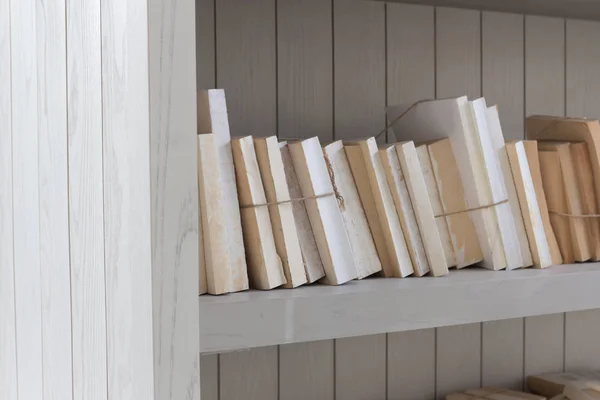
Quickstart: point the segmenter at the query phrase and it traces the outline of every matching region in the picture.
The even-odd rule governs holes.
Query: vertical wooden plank
[[[436,395],[438,399],[442,399],[448,394],[457,391],[465,390],[467,388],[473,388],[480,387],[481,383],[481,323],[454,326],[437,329],[437,336]]]
[[[13,251],[13,207],[12,148],[11,60],[11,27],[10,0],[0,0],[0,59],[4,60],[0,65],[0,194],[0,254],[0,313],[3,317],[3,321],[0,325],[0,379],[0,398],[10,400],[17,400],[18,393],[17,386],[17,365],[15,321],[14,266]]]
[[[564,328],[564,313],[525,318],[525,332],[524,377],[534,374],[553,372],[561,372],[563,368]]]
[[[376,2],[334,0],[334,113],[335,117],[334,139],[347,139],[373,136],[385,127],[385,18],[385,4]],[[386,137],[382,137],[379,142],[384,142]]]
[[[105,293],[103,191],[102,150],[102,113],[100,0],[67,0],[67,51],[69,178],[69,206],[71,254],[71,282],[73,361],[73,399],[78,400],[105,400],[107,396],[106,336]]]
[[[215,0],[196,0],[196,20],[195,24],[196,32],[196,46],[197,62],[196,66],[197,70],[197,92],[199,93],[203,90],[211,89],[215,88],[215,17]]]
[[[15,310],[16,314],[16,341],[18,387],[19,399],[43,399],[42,334],[41,284],[39,212],[39,187],[38,132],[37,75],[36,6],[33,0],[17,0],[10,3],[12,94],[12,129],[15,133],[12,138],[13,206]]]
[[[274,400],[278,399],[278,346],[271,346],[269,347],[258,348],[220,355],[220,400],[256,399],[267,400]]]
[[[276,94],[276,43],[275,0],[216,0],[217,63],[216,80],[217,87],[225,89],[227,94],[231,132],[232,136],[270,136],[276,134],[276,109],[277,105]]]
[[[564,19],[533,16],[525,16],[525,83],[526,115],[540,114],[557,115],[564,115],[565,109],[565,40]]]
[[[280,346],[280,360],[279,364],[280,382],[279,400],[302,400],[306,399],[323,400],[334,400],[334,340],[290,344]]]
[[[392,105],[402,104],[435,97],[435,45],[434,8],[429,6],[389,3],[387,7],[387,104]]]
[[[523,323],[523,318],[507,320],[486,322],[482,323],[482,386],[493,386],[510,388],[519,390],[522,389],[523,380],[524,344]]]
[[[436,366],[435,341],[435,329],[429,329],[388,334],[387,375],[388,400],[410,400],[431,399],[435,398],[435,370]]]
[[[201,400],[219,400],[219,354],[212,354],[210,355],[201,355],[200,359],[201,361]]]
[[[505,139],[524,139],[524,19],[523,15],[492,12],[482,12],[482,93],[485,97],[488,105],[497,104],[503,131]]]
[[[148,3],[150,151],[151,234],[154,359],[154,398],[164,400],[198,400],[200,395],[198,275],[199,255],[198,222],[198,187],[197,172],[197,127],[196,86],[195,5],[194,0],[140,0]]]
[[[481,41],[480,30],[481,16],[479,11],[472,10],[454,9],[440,7],[436,9],[436,98],[456,97],[466,95],[471,99],[481,97]]]
[[[69,245],[69,229],[67,129],[67,107],[66,26],[65,1],[44,1],[36,3],[37,41],[39,165],[40,255],[41,259],[42,323],[43,386],[44,400],[72,400],[71,299]]]
[[[566,313],[565,340],[565,371],[586,370],[598,370],[600,367],[600,341],[597,340],[600,336],[600,310],[588,310],[582,311]]]
[[[314,0],[278,0],[277,5],[277,25],[278,123],[278,135],[285,138],[305,138],[317,136],[325,143],[333,140],[333,88],[332,7],[330,1]]]
[[[387,347],[386,334],[374,335],[340,339],[335,340],[335,400],[372,399],[386,399],[386,351]]]
[[[600,49],[597,45],[600,35],[600,23],[593,21],[567,20],[566,25],[566,111],[568,116],[576,116],[592,118],[600,118],[600,78],[597,73],[600,67]]]

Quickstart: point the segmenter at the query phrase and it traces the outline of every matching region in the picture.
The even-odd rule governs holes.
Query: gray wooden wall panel
[[[482,363],[481,367],[482,381],[482,386],[487,386],[504,387],[516,389],[521,389],[523,380],[524,351],[524,325],[523,318],[507,320],[486,322],[482,324]]]
[[[217,63],[216,78],[217,87],[225,89],[227,94],[231,136],[253,135],[258,136],[268,136],[276,134],[277,125],[276,116],[277,101],[276,96],[276,17],[275,0],[216,0],[216,41],[217,45],[216,56]]]
[[[306,399],[323,400],[334,400],[335,377],[334,340],[290,344],[280,346],[279,363],[279,372],[280,376],[279,387],[279,400],[302,400]]]
[[[279,378],[278,365],[278,346],[271,346],[247,350],[220,355],[220,400],[256,399],[265,400],[274,400],[278,399],[278,382]]]
[[[523,15],[488,12],[482,12],[482,94],[486,99],[488,105],[497,104],[502,124],[505,139],[524,139],[524,43],[523,39],[524,21]]]
[[[201,363],[200,368],[202,381],[201,382],[201,400],[219,400],[219,354],[212,354],[210,355],[203,355],[201,358]]]
[[[600,369],[600,335],[600,310],[588,310],[583,311],[567,313],[565,323],[565,371],[584,370],[589,369],[596,370]]]
[[[335,139],[347,139],[373,136],[385,127],[386,78],[385,73],[385,4],[374,2],[349,2],[345,0],[334,0],[334,87]]]
[[[284,138],[303,138],[315,136],[326,142],[333,140],[333,70],[332,5],[330,1],[314,0],[278,0],[277,5],[277,30],[278,134]]]
[[[564,314],[555,314],[525,318],[524,357],[524,376],[546,372],[559,372],[563,370],[564,358]]]
[[[0,326],[0,380],[0,398],[11,400],[17,400],[18,393],[17,386],[17,365],[15,319],[14,267],[13,250],[13,237],[12,150],[12,118],[11,95],[11,27],[10,0],[0,0],[0,59],[4,60],[0,65],[0,194],[0,248],[0,314],[3,320]]]
[[[198,55],[196,60],[197,70],[197,91],[215,88],[215,77],[216,79],[215,62],[215,0],[196,0],[196,54]]]

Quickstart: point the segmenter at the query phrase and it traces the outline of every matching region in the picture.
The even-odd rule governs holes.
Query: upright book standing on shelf
[[[212,282],[208,273],[208,293],[218,294],[239,291],[248,289],[247,267],[243,242],[237,190],[233,160],[226,103],[224,91],[219,89],[200,92],[198,96],[198,120],[200,152],[199,156],[202,179],[207,179],[199,198],[205,198],[200,211],[205,249],[205,253],[212,252],[212,258],[204,260],[207,270],[212,269],[214,278]],[[204,134],[215,135],[210,138]]]

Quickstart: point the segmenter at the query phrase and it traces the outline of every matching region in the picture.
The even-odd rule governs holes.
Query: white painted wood
[[[227,351],[241,348],[402,331],[523,317],[578,310],[600,308],[600,300],[589,295],[600,279],[597,263],[555,266],[544,270],[530,269],[501,273],[480,269],[453,270],[445,279],[391,279],[375,278],[351,283],[335,288],[320,286],[308,286],[292,291],[279,290],[267,292],[252,291],[224,297],[201,296],[199,300],[203,323],[200,338],[202,352]],[[398,305],[419,304],[419,307],[402,307],[402,315],[398,318]],[[485,293],[485,302],[481,302],[481,293]]]
[[[279,400],[303,400],[308,398],[318,400],[334,400],[335,377],[334,370],[334,341],[330,340],[282,345],[279,349]]]
[[[229,100],[230,120],[232,136],[270,136],[276,134],[276,110],[277,106],[276,91],[276,23],[275,0],[256,0],[251,2],[244,0],[216,0],[216,86],[225,89]]]
[[[148,20],[148,43],[150,142],[151,247],[152,263],[152,310],[154,349],[154,400],[198,400],[200,395],[199,347],[197,341],[199,325],[197,302],[198,288],[198,185],[196,172],[197,168],[196,125],[196,61],[194,37],[195,4],[193,0],[147,0],[147,11],[131,10],[127,14],[138,21]],[[128,38],[133,39],[135,35],[128,32]],[[136,168],[147,168],[147,165],[140,165]]]
[[[336,387],[335,396],[336,400],[381,399],[386,398],[386,355],[387,347],[385,334],[339,339],[335,341],[335,383]]]
[[[14,275],[13,240],[13,210],[12,141],[11,64],[11,25],[10,0],[0,0],[0,58],[5,61],[0,64],[0,194],[0,251],[0,313],[3,317],[3,321],[0,325],[0,379],[0,398],[11,400],[17,400],[18,396],[17,379],[17,368]]]
[[[319,0],[277,0],[277,94],[278,116],[278,135],[282,138],[303,138],[318,136],[324,143],[333,140],[333,63],[332,10],[331,2]]]
[[[565,314],[551,314],[525,318],[524,374],[524,376],[548,372],[559,372],[563,370],[564,352],[564,322]]]
[[[67,5],[67,51],[69,175],[69,217],[71,252],[71,290],[73,357],[73,399],[103,400],[107,398],[107,361],[105,295],[103,185],[102,150],[101,21],[100,1],[94,0],[83,2],[75,0],[68,0]]]
[[[245,398],[250,399],[278,400],[278,346],[272,346],[271,347],[259,348],[225,354],[220,355],[220,400],[236,400]]]
[[[523,34],[524,26],[524,15],[489,12],[482,12],[482,93],[489,105],[497,104],[505,139],[515,140],[524,138],[524,40]]]
[[[600,310],[587,310],[568,313],[566,314],[565,327],[565,371],[586,370],[598,370],[600,367],[600,344],[597,339],[600,334]]]
[[[334,100],[335,124],[334,139],[345,139],[365,137],[375,135],[385,127],[385,89],[386,85],[385,68],[385,17],[384,4],[376,2],[333,0],[334,10],[334,85],[335,89]],[[380,142],[386,142],[383,136]]]
[[[408,400],[433,399],[435,395],[435,380],[436,358],[435,329],[427,329],[388,334],[387,367],[387,399],[392,400]]]
[[[485,322],[482,325],[482,362],[481,366],[482,372],[482,386],[486,387],[500,387],[518,390],[522,389],[524,357],[524,323],[522,318],[508,320]]]
[[[445,395],[468,388],[476,388],[481,386],[481,324],[466,324],[437,329],[436,344],[437,357],[436,372],[436,398],[443,399]]]
[[[200,359],[201,383],[201,400],[219,400],[219,359],[220,355],[216,354],[212,354],[210,355],[201,355]]]
[[[66,17],[65,2],[44,2],[36,3],[38,87],[39,180],[40,210],[39,228],[40,232],[40,252],[41,270],[43,382],[44,399],[53,400],[71,400],[73,395],[72,375],[71,294],[69,245],[69,227],[67,115]]]
[[[216,73],[215,50],[215,0],[196,0],[196,18],[195,22],[196,36],[196,52],[197,56],[196,63],[197,72],[196,76],[197,86],[197,94],[204,90],[215,88]]]

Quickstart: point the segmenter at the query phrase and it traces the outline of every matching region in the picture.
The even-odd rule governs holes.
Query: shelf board
[[[600,20],[600,2],[596,0],[392,0],[387,2],[408,3],[452,7],[517,13],[524,14],[543,15],[547,16],[594,20]]]
[[[200,296],[200,348],[203,353],[226,351],[254,347],[438,327],[572,311],[600,308],[600,263],[553,266],[545,270],[490,271],[477,268],[452,271],[447,277],[394,279],[373,278],[337,286],[314,285],[291,290],[251,291],[221,296]]]

